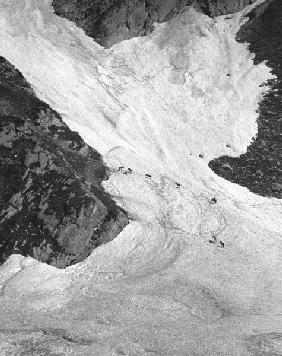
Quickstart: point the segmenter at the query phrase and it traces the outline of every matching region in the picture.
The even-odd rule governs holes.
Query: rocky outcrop
[[[53,0],[53,7],[56,14],[75,22],[77,26],[83,28],[88,36],[92,37],[99,43],[104,46],[108,47],[121,41],[136,36],[141,36],[150,32],[153,28],[153,23],[167,21],[178,13],[186,6],[194,5],[193,6],[211,16],[233,13],[254,2],[256,0],[106,0]]]
[[[38,99],[30,86],[19,72],[5,58],[0,58],[0,217],[0,263],[4,262],[12,253],[20,253],[50,264],[62,268],[83,260],[98,246],[114,238],[128,222],[126,213],[115,204],[101,186],[102,180],[107,178],[107,170],[99,153],[84,143],[78,133],[71,131],[64,123],[59,115],[46,104]]]
[[[251,4],[255,2],[257,0],[198,0],[201,5],[202,9],[205,9],[205,12],[209,15],[213,17],[221,15],[230,14],[238,11]]]

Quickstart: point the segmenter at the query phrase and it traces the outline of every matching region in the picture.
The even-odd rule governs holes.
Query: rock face
[[[161,22],[166,21],[174,16],[178,13],[186,6],[192,5],[211,16],[215,16],[235,12],[254,2],[256,0],[106,0],[53,0],[53,7],[56,14],[75,22],[77,26],[83,28],[88,36],[92,37],[103,46],[108,47],[121,41],[136,36],[140,36],[144,35],[152,30],[154,22]]]
[[[199,0],[199,3],[201,3],[203,9],[206,9],[206,13],[213,17],[226,14],[230,14],[238,11],[242,9],[248,5],[253,3],[257,0]]]
[[[107,176],[107,170],[99,153],[85,144],[79,135],[68,128],[57,113],[46,104],[38,99],[32,89],[20,73],[4,58],[0,57],[0,222],[0,263],[4,262],[12,253],[20,253],[26,256],[30,256],[47,263],[62,268],[83,260],[98,246],[114,238],[128,222],[126,213],[119,208],[103,190],[101,183]]]

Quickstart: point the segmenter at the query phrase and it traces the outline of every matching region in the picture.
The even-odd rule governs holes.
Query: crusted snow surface
[[[235,42],[235,34],[244,21],[243,16],[248,9],[227,18],[210,19],[189,7],[171,22],[157,25],[155,31],[147,37],[130,39],[106,50],[94,42],[72,23],[53,15],[50,0],[0,0],[0,53],[20,70],[39,96],[61,114],[66,123],[102,154],[113,173],[104,186],[129,213],[132,221],[115,240],[96,249],[86,261],[61,271],[20,255],[13,255],[0,269],[0,329],[1,355],[169,355],[212,356],[277,355],[282,353],[282,335],[281,204],[279,200],[260,197],[215,175],[207,166],[209,160],[223,154],[238,155],[244,152],[256,133],[256,109],[264,88],[258,86],[271,77],[269,68],[263,64],[255,66],[247,46]],[[211,203],[214,196],[217,204]]]

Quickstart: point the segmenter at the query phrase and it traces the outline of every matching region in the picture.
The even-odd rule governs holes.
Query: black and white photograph
[[[282,356],[282,0],[0,0],[0,356]]]

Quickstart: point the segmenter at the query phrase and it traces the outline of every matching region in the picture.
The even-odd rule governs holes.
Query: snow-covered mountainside
[[[3,355],[170,355],[215,356],[279,355],[282,351],[281,224],[282,204],[280,199],[261,197],[216,175],[208,166],[210,160],[224,155],[237,156],[245,152],[257,132],[258,103],[268,88],[262,84],[273,77],[265,63],[255,64],[246,44],[234,40],[239,29],[246,20],[243,15],[264,1],[260,0],[239,13],[212,19],[189,7],[169,22],[156,25],[156,30],[146,37],[133,38],[106,49],[97,44],[72,23],[54,15],[50,0],[2,0],[0,4],[0,54],[17,67],[31,85],[37,96],[60,114],[67,125],[99,152],[111,170],[110,179],[102,184],[119,205],[128,212],[131,221],[114,240],[94,250],[84,262],[61,270],[19,255],[13,255],[0,269],[1,296],[0,337]]]
[[[258,127],[258,132],[252,143],[247,149],[246,153],[238,157],[234,157],[222,156],[210,162],[209,165],[216,173],[232,182],[245,186],[253,192],[264,196],[282,198],[282,103],[281,99],[282,85],[282,43],[281,39],[282,19],[282,3],[278,1],[273,1],[265,8],[265,3],[251,11],[248,15],[249,21],[241,28],[236,37],[239,41],[249,43],[249,49],[255,54],[254,63],[259,63],[266,61],[267,65],[271,67],[274,78],[266,83],[270,89],[259,103],[259,114],[257,119]]]

